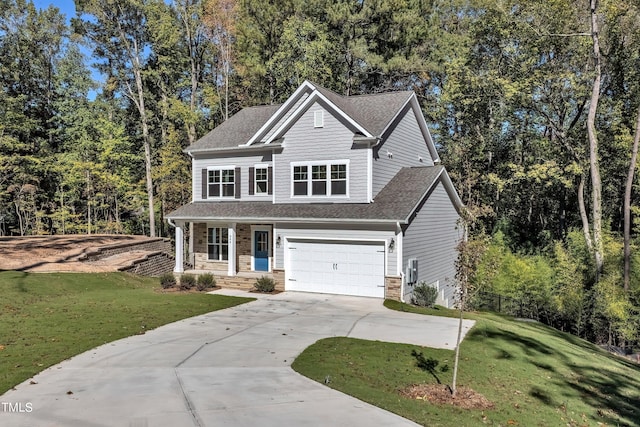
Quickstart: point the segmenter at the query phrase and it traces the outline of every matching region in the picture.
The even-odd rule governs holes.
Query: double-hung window
[[[293,166],[293,193],[295,196],[306,195],[308,194],[308,166],[304,165],[305,166]]]
[[[255,194],[264,194],[268,192],[268,168],[264,167],[255,167]]]
[[[228,260],[228,228],[218,227],[208,228],[207,239],[208,259],[210,260],[221,261]]]
[[[327,175],[326,171],[327,167],[326,165],[312,165],[312,195],[327,195]]]
[[[347,187],[347,171],[346,164],[331,164],[331,195],[346,195]]]
[[[208,197],[234,197],[235,193],[235,170],[232,168],[228,169],[216,169],[208,171]]]
[[[292,196],[343,196],[347,195],[348,184],[347,161],[329,161],[327,162],[310,162],[306,164],[296,164],[292,165]]]

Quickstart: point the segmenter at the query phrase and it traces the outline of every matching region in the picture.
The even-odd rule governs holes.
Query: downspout
[[[397,237],[397,258],[398,256],[397,265],[397,270],[401,278],[401,289],[400,299],[401,303],[405,303],[404,293],[405,283],[405,275],[403,271],[403,248],[402,229],[399,222],[396,223]]]

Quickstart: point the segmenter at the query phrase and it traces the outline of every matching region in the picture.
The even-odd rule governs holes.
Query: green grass
[[[241,304],[253,299],[232,297],[202,293],[160,293],[155,290],[159,288],[159,280],[120,273],[88,274],[33,274],[7,271],[0,273],[0,394],[46,368],[70,357],[105,343],[146,331],[177,320]]]
[[[444,317],[455,318],[459,318],[460,314],[458,310],[446,308],[441,306],[435,306],[431,308],[415,306],[397,301],[388,299],[384,301],[384,306],[390,309],[399,311]],[[474,315],[469,313],[464,313],[464,319],[475,319]]]
[[[424,401],[402,397],[397,391],[412,384],[437,382],[434,376],[418,368],[411,352],[415,349],[441,362],[435,375],[445,384],[451,384],[454,352],[447,350],[431,349],[417,346],[342,338],[330,338],[319,341],[304,351],[294,362],[293,369],[321,383],[330,376],[329,386],[427,426],[454,426],[458,427],[483,425],[504,426],[640,426],[640,366],[611,355],[583,340],[536,323],[525,323],[492,314],[472,314],[477,322],[461,345],[461,359],[458,385],[470,387],[496,404],[492,410],[465,410],[446,405],[436,406]],[[445,373],[439,369],[444,364],[449,368]]]

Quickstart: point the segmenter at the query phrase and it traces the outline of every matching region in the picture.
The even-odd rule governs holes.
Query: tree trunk
[[[595,126],[595,119],[598,105],[601,80],[601,72],[598,18],[597,12],[598,0],[590,0],[591,26],[591,32],[593,44],[593,57],[595,74],[593,84],[592,91],[587,120],[587,128],[589,144],[589,152],[592,192],[593,239],[596,271],[596,280],[599,280],[604,263],[603,254],[602,229],[602,219],[601,180],[599,168],[598,141]]]
[[[454,369],[451,390],[452,396],[455,397],[457,389],[457,377],[459,361],[460,347],[462,334],[463,316],[464,310],[465,298],[464,293],[461,298],[459,312],[460,310],[458,329],[454,362]]]
[[[149,131],[144,98],[144,90],[141,73],[141,68],[136,56],[132,58],[133,68],[135,78],[138,102],[136,104],[139,111],[142,130],[145,158],[146,187],[148,198],[149,220],[149,237],[156,237],[155,228],[154,195],[153,194],[152,163]]]
[[[578,202],[583,232],[585,239],[586,244],[590,252],[593,252],[593,246],[588,216],[584,199],[584,192],[585,178],[584,174],[581,174],[578,189]]]
[[[628,292],[630,284],[631,262],[631,196],[633,183],[635,175],[635,170],[637,161],[638,147],[640,140],[640,106],[638,112],[635,132],[629,169],[625,187],[624,206],[624,280],[624,290]]]

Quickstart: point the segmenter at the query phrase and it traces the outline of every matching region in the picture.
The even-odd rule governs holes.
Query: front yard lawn
[[[454,352],[409,345],[369,341],[338,337],[321,340],[304,351],[294,362],[293,368],[303,375],[360,399],[427,426],[453,426],[458,427],[487,425],[502,426],[640,426],[640,367],[632,362],[618,358],[579,338],[536,323],[526,323],[492,314],[473,314],[476,324],[461,344],[461,360],[458,384],[472,389],[488,398],[494,405],[493,409],[463,409],[449,405],[437,405],[421,399],[403,397],[400,392],[413,384],[442,382],[451,385]],[[440,362],[431,374],[418,368],[412,349]]]
[[[157,291],[159,283],[157,278],[148,278],[121,273],[86,274],[76,273],[43,274],[6,271],[0,273],[0,395],[28,378],[50,366],[102,344],[133,335],[185,318],[245,303],[253,299],[199,293],[162,293]]]

